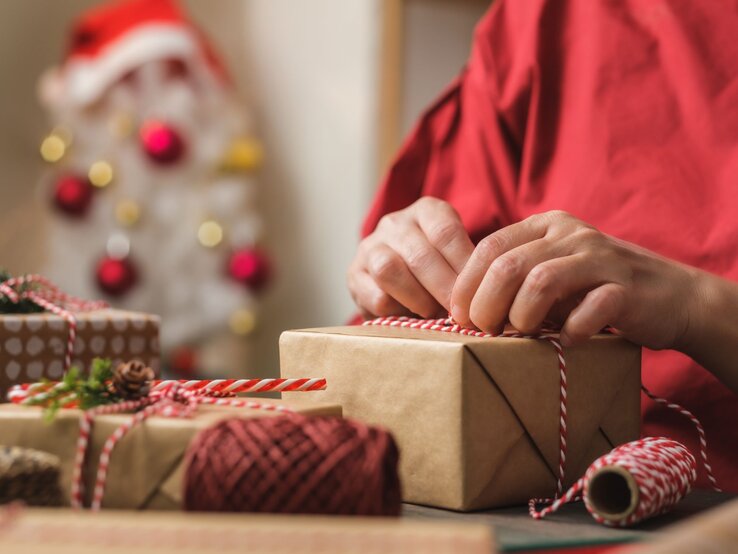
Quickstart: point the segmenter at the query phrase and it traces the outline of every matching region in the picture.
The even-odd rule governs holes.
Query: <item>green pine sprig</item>
[[[97,406],[119,402],[121,398],[110,391],[108,384],[113,376],[112,360],[96,358],[92,363],[90,372],[88,376],[84,376],[78,367],[74,366],[69,369],[62,379],[60,387],[55,388],[51,394],[42,399],[31,399],[28,404],[44,406],[44,418],[48,421],[52,421],[61,407],[72,400],[76,400],[81,410],[87,410]]]
[[[27,299],[23,299],[17,303],[12,302],[7,296],[0,294],[0,314],[26,314],[43,312],[44,309]],[[0,282],[4,282],[12,278],[12,275],[7,271],[3,269],[0,269]],[[16,288],[18,293],[22,293],[32,288],[35,285],[26,283]]]

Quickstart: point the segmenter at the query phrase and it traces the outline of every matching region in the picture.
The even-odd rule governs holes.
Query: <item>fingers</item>
[[[441,307],[431,294],[424,288],[411,272],[402,258],[391,248],[384,244],[378,244],[368,253],[367,268],[368,273],[377,287],[414,313],[429,318],[437,314]]]
[[[457,275],[442,255],[432,246],[418,226],[410,226],[405,229],[403,236],[394,235],[388,238],[387,243],[403,260],[410,272],[430,295],[447,310],[449,309],[451,292]]]
[[[406,209],[383,216],[373,234],[362,241],[349,273],[349,287],[358,305],[367,312],[378,315],[389,315],[388,311],[405,314],[408,310],[424,317],[434,317],[449,309],[451,291],[457,276],[473,251],[474,247],[456,211],[448,203],[432,198],[422,198]]]
[[[464,266],[474,251],[474,246],[465,229],[458,214],[450,204],[434,199],[429,198],[424,203],[419,202],[414,205],[416,212],[418,225],[430,243],[443,257],[457,275],[461,272]]]
[[[530,243],[519,246],[502,254],[491,263],[471,301],[469,308],[469,318],[472,324],[480,329],[490,332],[499,332],[508,318],[513,301],[530,273],[542,263],[557,255],[559,249],[557,244],[551,244],[544,239],[539,239]]]
[[[584,341],[619,319],[626,303],[626,288],[618,283],[607,283],[589,292],[582,301],[571,313],[567,319],[560,333],[560,338],[562,346],[570,346]]]
[[[392,315],[405,315],[409,313],[403,306],[378,286],[367,272],[353,267],[349,272],[348,277],[349,288],[354,301],[361,311],[363,316],[368,318],[375,317],[380,317]]]
[[[429,198],[419,201],[406,211],[390,214],[382,218],[372,238],[371,245],[383,243],[393,249],[402,259],[410,272],[428,293],[442,306],[448,311],[450,304],[450,296],[457,274],[445,256],[452,258],[454,264],[462,264],[468,250],[457,253],[450,252],[452,246],[464,242],[459,236],[461,224],[452,208],[439,200]],[[421,228],[419,222],[420,218],[433,236],[433,240],[444,248],[445,255],[441,253]]]
[[[597,287],[606,282],[622,280],[618,268],[608,265],[605,257],[596,253],[580,252],[576,254],[547,260],[533,267],[527,275],[516,295],[509,312],[510,323],[517,329],[526,333],[536,331],[556,303]]]
[[[504,228],[488,236],[479,243],[458,277],[454,285],[451,297],[451,313],[455,320],[464,325],[474,324],[470,316],[470,309],[472,301],[488,270],[495,260],[507,252],[528,243],[538,240],[545,236],[547,228],[546,217],[541,216],[529,218],[523,221]]]

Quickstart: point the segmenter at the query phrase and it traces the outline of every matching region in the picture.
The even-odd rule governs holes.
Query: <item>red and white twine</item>
[[[666,511],[686,493],[696,477],[696,472],[693,478],[685,459],[694,459],[683,445],[667,439],[650,437],[621,446],[596,461],[590,468],[598,468],[606,462],[618,462],[636,470],[639,477],[647,475],[649,479],[635,480],[641,487],[640,502],[632,516],[622,521],[607,521],[611,525],[630,525],[644,518]],[[450,318],[432,319],[421,319],[392,316],[367,321],[363,324],[438,331],[482,338],[509,337],[547,340],[554,348],[557,355],[560,379],[559,450],[559,468],[554,499],[531,499],[529,511],[532,517],[539,519],[554,511],[563,504],[580,498],[585,486],[587,474],[562,496],[565,473],[567,442],[567,369],[563,349],[554,331],[548,329],[532,335],[511,331],[495,334],[463,327]],[[682,414],[692,422],[699,436],[701,458],[708,478],[715,490],[720,491],[707,458],[707,445],[704,428],[696,417],[684,407],[653,394],[643,385],[642,390],[649,398]],[[537,511],[539,504],[551,504],[547,508]],[[594,515],[588,504],[587,509]]]
[[[598,523],[615,527],[624,527],[633,525],[647,518],[667,512],[683,498],[691,489],[697,477],[695,459],[685,446],[675,441],[660,437],[649,437],[619,446],[593,462],[582,477],[562,496],[552,502],[548,500],[532,499],[529,504],[529,513],[535,519],[541,519],[558,510],[563,504],[583,499],[587,510]],[[613,468],[621,468],[632,478],[637,488],[637,503],[632,509],[620,514],[603,514],[592,492],[591,484],[598,472]],[[550,502],[545,508],[538,510],[537,505]]]
[[[77,323],[75,313],[91,311],[108,307],[108,303],[101,301],[89,301],[69,295],[61,291],[58,287],[42,276],[37,274],[31,274],[9,279],[0,284],[0,294],[8,298],[11,302],[16,303],[27,300],[48,311],[64,319],[68,325],[67,346],[64,361],[64,371],[69,369],[76,339]],[[26,290],[19,290],[26,286]]]
[[[183,390],[196,391],[201,394],[213,396],[246,393],[281,392],[301,392],[325,390],[327,381],[323,378],[267,378],[263,379],[227,379],[205,380],[153,380],[151,386],[151,391],[161,393],[175,386]],[[62,407],[76,407],[78,398],[72,393],[58,399],[59,392],[66,386],[63,382],[38,382],[15,385],[11,387],[7,394],[8,400],[15,404],[28,405],[42,405],[51,398],[57,398]]]
[[[114,404],[104,405],[84,412],[80,420],[80,432],[77,445],[72,481],[71,502],[73,508],[82,508],[84,504],[83,471],[88,450],[94,418],[98,415],[123,413],[137,411],[128,421],[118,427],[104,443],[98,464],[90,509],[95,511],[100,509],[104,495],[111,455],[118,442],[133,428],[154,414],[169,417],[190,417],[199,405],[212,405],[290,413],[294,412],[291,408],[278,404],[265,403],[246,399],[207,396],[208,392],[204,392],[200,389],[186,389],[177,382],[162,390],[151,391],[148,396],[136,401],[126,401]]]

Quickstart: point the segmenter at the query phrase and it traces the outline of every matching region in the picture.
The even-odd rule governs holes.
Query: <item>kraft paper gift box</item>
[[[58,381],[62,376],[69,331],[68,323],[62,317],[49,313],[0,314],[0,402],[4,401],[8,389],[14,384],[34,382],[44,378]],[[115,364],[134,358],[140,359],[157,371],[159,366],[159,317],[148,314],[109,309],[76,313],[77,331],[72,364],[86,371],[94,357],[110,358]]]
[[[490,554],[496,551],[489,526],[479,523],[438,521],[426,522],[395,518],[324,517],[287,515],[129,512],[125,511],[91,513],[68,510],[27,509],[4,522],[3,510],[0,506],[0,552],[31,554],[99,554],[177,554],[188,553],[209,554],[424,554]]]
[[[256,409],[200,405],[192,418],[153,416],[131,429],[118,443],[112,452],[102,507],[124,509],[157,509],[170,510],[181,509],[183,499],[184,455],[191,440],[197,432],[227,418],[273,417],[276,412]],[[6,404],[0,406],[0,444],[32,448],[56,455],[61,461],[61,483],[65,504],[69,506],[73,467],[79,430],[80,409],[61,409],[51,422],[45,420],[41,408]],[[131,414],[96,415],[93,423],[84,474],[85,489],[88,499],[93,488],[99,459],[104,442],[122,424],[132,418]],[[290,401],[279,401],[259,398],[260,403],[277,403],[307,415],[341,416],[341,409],[338,405],[319,403],[308,407],[294,406]]]
[[[342,405],[344,415],[388,428],[393,433],[400,449],[400,473],[405,501],[463,511],[526,503],[532,497],[548,497],[554,494],[559,460],[559,366],[554,347],[545,340],[514,338],[478,338],[443,332],[378,326],[312,329],[284,332],[279,340],[282,377],[291,377],[318,372],[327,379],[328,388],[300,400],[307,402],[335,402]],[[638,438],[640,418],[640,348],[614,335],[599,335],[580,346],[564,349],[568,368],[568,423],[566,485],[573,483],[593,460],[620,444]],[[285,392],[284,398],[296,398]]]

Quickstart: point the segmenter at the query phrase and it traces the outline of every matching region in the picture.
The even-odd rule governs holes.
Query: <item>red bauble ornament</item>
[[[54,202],[56,207],[65,214],[75,217],[81,217],[85,215],[90,205],[94,191],[92,186],[87,178],[75,175],[65,175],[60,177],[55,183],[54,188]]]
[[[258,291],[262,289],[270,282],[272,274],[271,265],[266,255],[258,249],[244,249],[235,251],[231,254],[228,265],[228,273],[234,279],[244,284],[253,290]]]
[[[137,283],[138,277],[138,273],[134,264],[129,258],[116,258],[105,256],[97,263],[96,274],[97,284],[101,290],[111,296],[121,296],[126,293]]]
[[[192,378],[196,375],[197,361],[197,353],[191,346],[183,345],[175,348],[171,353],[169,357],[169,369],[177,376],[183,378]]]
[[[160,121],[152,120],[146,122],[141,126],[139,134],[141,146],[149,158],[154,162],[161,165],[170,165],[179,161],[183,156],[185,149],[185,145],[181,136],[177,130],[167,124]]]

